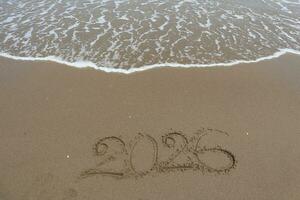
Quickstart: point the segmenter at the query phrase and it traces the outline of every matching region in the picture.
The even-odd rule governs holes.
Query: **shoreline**
[[[15,56],[5,53],[0,53],[0,57],[8,58],[10,59],[23,61],[27,61],[40,62],[40,61],[51,62],[77,68],[93,68],[93,69],[109,73],[115,73],[128,74],[145,71],[157,68],[196,68],[219,67],[223,67],[234,66],[244,64],[258,63],[266,60],[270,60],[275,59],[288,54],[300,55],[300,51],[295,50],[291,49],[281,49],[273,54],[268,56],[258,58],[254,60],[238,60],[227,63],[202,64],[187,64],[171,63],[167,63],[148,65],[142,66],[137,68],[123,69],[122,68],[104,67],[98,66],[94,63],[90,61],[81,61],[71,62],[65,61],[59,57],[54,56],[40,57],[25,57]]]
[[[78,69],[51,62],[32,62],[0,58],[0,199],[7,200],[96,200],[100,199],[115,200],[159,200],[212,199],[217,200],[230,199],[234,200],[249,199],[297,200],[300,198],[297,186],[300,181],[299,167],[300,115],[300,56],[292,54],[287,54],[278,58],[249,64],[241,64],[233,67],[189,68],[161,68],[127,75],[97,71],[91,68]],[[205,155],[189,158],[184,155],[173,160],[174,166],[182,166],[180,170],[158,169],[151,166],[151,161],[162,163],[172,155],[172,139],[163,146],[165,135],[176,132],[186,137],[189,145],[201,144],[202,152],[213,149]],[[124,143],[130,157],[102,166],[102,149],[97,146],[102,138],[118,138],[114,147]],[[206,167],[187,169],[199,160],[221,169],[234,161],[234,167],[220,173]],[[192,138],[204,129],[217,134],[212,137],[202,139],[196,144]],[[135,171],[122,178],[111,177],[110,175],[120,176],[128,171],[121,171],[129,160]],[[214,154],[221,148],[229,152],[230,159],[222,154]],[[101,174],[101,170],[114,173]]]

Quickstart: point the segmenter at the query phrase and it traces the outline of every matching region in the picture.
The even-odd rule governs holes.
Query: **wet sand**
[[[300,178],[300,57],[293,55],[286,55],[277,59],[251,64],[238,65],[229,67],[179,69],[162,68],[127,75],[107,73],[90,69],[77,69],[54,63],[15,61],[4,58],[0,60],[0,200],[7,200],[65,200],[128,199],[132,200],[227,199],[252,199],[295,200],[300,198],[299,188]],[[156,158],[160,162],[170,156],[178,140],[170,140],[172,144],[161,146],[165,133],[179,133],[188,139],[188,143],[194,143],[191,139],[199,129],[212,133],[221,132],[205,142],[204,146],[198,153],[207,154],[205,163],[216,166],[221,162],[233,162],[218,151],[207,151],[212,147],[227,150],[235,159],[234,167],[219,173],[204,167],[182,170],[183,162],[197,162],[188,159],[189,149],[172,161],[172,166],[182,166],[177,170],[167,170],[158,164],[151,168],[150,159]],[[102,138],[112,136],[119,138],[110,140],[118,149],[124,140],[127,154],[122,151],[114,164],[99,165],[109,145],[97,145]],[[100,168],[115,172],[120,171],[128,176],[115,178],[108,174],[90,174],[86,177],[80,176],[86,172]],[[130,156],[129,162],[136,168],[136,173],[122,171]],[[152,138],[156,141],[158,154],[151,152]]]

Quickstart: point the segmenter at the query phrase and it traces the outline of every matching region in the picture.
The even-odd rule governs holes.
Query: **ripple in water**
[[[289,49],[300,51],[300,0],[294,0],[159,0],[65,0],[0,0],[0,52],[16,56],[27,57],[40,57],[55,56],[69,62],[75,62],[79,60],[89,61],[100,67],[129,69],[137,68],[147,65],[153,65],[167,63],[208,65],[218,63],[229,63],[238,60],[249,61],[274,54],[281,49]]]

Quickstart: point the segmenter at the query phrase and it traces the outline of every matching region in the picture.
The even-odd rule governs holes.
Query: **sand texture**
[[[300,200],[300,57],[295,55],[286,55],[277,59],[251,64],[237,65],[232,67],[200,68],[183,69],[177,68],[161,68],[126,75],[96,71],[92,69],[78,69],[50,62],[38,62],[16,61],[0,57],[0,200],[163,200],[255,200]]]

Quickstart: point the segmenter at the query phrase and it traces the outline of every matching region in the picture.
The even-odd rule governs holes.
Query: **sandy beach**
[[[128,75],[113,73],[106,73],[92,69],[78,69],[50,62],[16,61],[0,57],[0,200],[7,200],[96,200],[101,199],[110,200],[170,200],[189,199],[234,200],[249,199],[296,200],[300,198],[299,188],[300,178],[300,79],[299,56],[289,54],[276,59],[252,64],[246,64],[229,67],[201,68],[160,68]],[[200,130],[214,134],[212,138],[206,140],[203,148],[197,152],[203,153],[211,147],[219,147],[227,152],[207,151],[206,162],[196,156],[198,160],[211,166],[222,165],[232,162],[227,155],[234,156],[234,167],[219,173],[206,167],[182,170],[183,166],[196,166],[186,154],[192,153],[188,151],[172,160],[173,166],[180,166],[178,170],[169,170],[151,162],[151,156],[160,162],[178,144],[177,140],[169,139],[165,146],[161,145],[166,134],[179,133],[186,138],[191,138]],[[129,153],[122,157],[118,157],[119,162],[105,166],[99,164],[109,145],[100,145],[101,138],[108,138],[118,149],[120,144],[125,145]],[[102,167],[107,171],[127,173],[127,176],[117,178],[110,174],[102,174],[96,170]],[[128,159],[130,155],[130,162],[138,176],[121,169]],[[152,139],[158,146],[156,154],[151,153],[149,143]],[[140,141],[140,146],[132,141]],[[188,139],[189,144],[194,141]],[[191,163],[185,165],[186,160]]]

